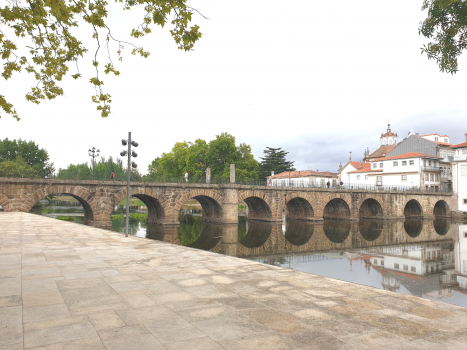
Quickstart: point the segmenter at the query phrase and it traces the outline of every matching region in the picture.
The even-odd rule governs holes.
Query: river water
[[[322,222],[288,221],[273,223],[247,220],[244,216],[239,217],[238,226],[216,224],[202,221],[201,213],[194,209],[179,213],[180,226],[165,226],[149,224],[139,220],[130,220],[129,234],[248,259],[364,285],[467,307],[467,225],[453,223],[448,219],[422,220],[416,219],[400,221],[363,220],[357,222],[326,220]],[[52,217],[65,216],[77,223],[83,223],[84,213],[82,206],[55,201],[48,205],[34,209],[36,213]],[[112,220],[112,231],[125,233],[125,220]],[[146,207],[130,207],[130,213],[147,213]],[[125,206],[117,206],[113,215],[124,214]]]

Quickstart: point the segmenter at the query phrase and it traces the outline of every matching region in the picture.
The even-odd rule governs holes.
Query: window
[[[426,258],[429,259],[431,259],[431,253],[429,252],[426,253]]]
[[[434,174],[430,174],[430,181],[434,181]]]
[[[428,166],[431,166],[431,160],[428,161]]]
[[[383,168],[383,163],[381,162],[380,164],[380,168]]]
[[[467,149],[463,149],[462,152],[462,154],[467,154]]]
[[[467,232],[464,232],[464,237],[467,238]]]
[[[438,142],[438,137],[435,137],[435,142]]]
[[[407,161],[402,161],[402,166],[407,166]]]
[[[392,139],[389,140],[389,145],[392,145]]]
[[[444,140],[445,143],[448,143],[448,139],[446,137]]]
[[[377,168],[377,163],[373,163],[373,167],[372,165],[373,168]]]
[[[386,145],[386,140],[383,140],[383,145]]]
[[[384,266],[384,260],[381,260],[380,262],[381,266]]]
[[[377,264],[377,260],[375,258],[374,260],[374,264]]]
[[[429,181],[429,174],[425,174],[425,181]]]
[[[377,176],[376,183],[377,186],[381,186],[382,184],[382,176]]]
[[[399,269],[399,264],[398,263],[394,263],[394,267],[395,269]]]
[[[365,180],[368,180],[368,175],[365,175]]]
[[[401,175],[401,181],[407,181],[407,175]]]
[[[357,175],[357,180],[360,180],[360,175]]]
[[[411,272],[416,272],[416,267],[415,266],[411,266]]]
[[[409,165],[414,165],[414,160],[409,160]]]
[[[437,174],[435,174],[435,181],[439,181],[439,175]]]
[[[467,204],[467,199],[463,199],[463,204]]]
[[[403,265],[403,270],[408,271],[408,265]]]
[[[393,164],[394,167],[398,166],[398,161],[394,161]]]

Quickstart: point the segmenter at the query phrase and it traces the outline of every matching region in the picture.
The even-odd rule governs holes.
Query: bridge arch
[[[139,187],[141,188],[130,188],[130,197],[134,197],[140,199],[146,206],[148,210],[148,223],[158,224],[162,224],[166,216],[165,210],[162,204],[166,198],[161,197],[157,192],[152,190]],[[104,215],[104,220],[110,221],[110,217],[113,210],[116,205],[127,197],[127,192],[126,188],[118,192],[114,197],[113,203],[106,203],[103,215]]]
[[[78,186],[55,185],[53,186],[49,186],[34,190],[31,196],[28,197],[20,206],[19,211],[30,212],[35,204],[44,198],[50,195],[66,194],[77,200],[82,206],[84,210],[84,224],[91,226],[95,219],[95,215],[98,210],[98,204],[96,199],[87,190],[82,187]]]
[[[331,200],[326,204],[326,205],[323,212],[323,218],[326,219],[350,219],[351,214],[349,206],[346,201],[340,198],[335,198]]]
[[[215,191],[207,189],[201,189],[197,190],[193,190],[183,195],[177,200],[173,209],[173,214],[176,215],[176,220],[178,220],[178,215],[184,203],[190,199],[194,199],[198,201],[202,207],[203,215],[203,221],[209,221],[214,222],[222,220],[222,198],[220,194]]]
[[[287,213],[286,220],[312,220],[314,216],[314,212],[312,207],[308,200],[304,198],[300,197],[296,197],[291,199],[286,203]]]
[[[449,207],[445,200],[440,200],[436,202],[436,203],[433,210],[433,215],[438,216],[448,216],[449,214]]]
[[[364,200],[360,207],[359,212],[359,217],[362,218],[372,218],[383,217],[383,210],[381,204],[376,200],[372,198],[367,198],[369,199]]]
[[[422,207],[418,201],[414,199],[410,199],[406,204],[404,208],[404,216],[407,217],[419,217],[423,216],[423,211]]]
[[[273,201],[267,194],[261,191],[239,191],[238,198],[238,203],[244,202],[247,204],[248,212],[248,220],[270,221],[277,220],[282,220],[282,212],[278,210],[278,206],[277,202]]]

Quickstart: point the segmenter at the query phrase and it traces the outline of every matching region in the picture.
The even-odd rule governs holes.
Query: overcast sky
[[[200,25],[203,36],[192,52],[183,52],[177,49],[166,27],[157,29],[147,38],[137,40],[129,38],[131,24],[141,23],[137,15],[126,11],[111,11],[109,24],[115,36],[144,46],[152,54],[146,59],[131,56],[129,47],[121,63],[115,64],[122,74],[118,78],[104,77],[106,91],[112,95],[112,114],[103,120],[91,100],[93,89],[88,82],[91,75],[91,53],[81,60],[80,69],[85,78],[80,80],[67,79],[62,83],[66,96],[36,106],[25,101],[24,96],[33,82],[24,73],[7,82],[0,80],[0,90],[15,106],[22,119],[18,122],[4,114],[0,122],[0,138],[33,140],[48,151],[57,168],[89,161],[87,150],[93,146],[100,149],[102,156],[117,156],[123,148],[120,143],[130,130],[134,139],[139,142],[137,163],[140,171],[146,173],[148,164],[156,157],[171,150],[175,142],[200,138],[208,141],[224,131],[235,136],[237,140],[251,145],[258,161],[265,147],[281,147],[290,152],[289,159],[294,161],[298,170],[315,169],[337,172],[339,162],[346,163],[352,150],[352,160],[360,160],[366,147],[372,152],[379,146],[379,136],[386,130],[389,119],[393,131],[398,133],[401,141],[413,127],[414,132],[448,134],[453,143],[464,142],[464,135],[467,131],[467,52],[460,60],[460,72],[455,75],[441,73],[435,62],[427,59],[420,49],[425,41],[418,33],[419,24],[427,14],[421,11],[422,0],[364,0],[323,2],[315,0],[298,1],[256,0],[219,1],[189,0],[190,4],[200,10],[209,20],[196,15],[193,22]],[[82,38],[89,38],[92,32],[82,29]],[[85,39],[91,52],[95,48],[91,39]]]

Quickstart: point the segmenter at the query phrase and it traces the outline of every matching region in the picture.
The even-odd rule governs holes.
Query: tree
[[[35,168],[34,173],[38,175],[38,177],[47,177],[53,174],[55,170],[52,163],[49,162],[49,157],[48,153],[45,149],[41,148],[32,141],[28,142],[20,139],[18,140],[10,140],[6,137],[4,140],[0,140],[0,162],[8,161],[15,162],[19,165],[23,161],[17,162],[18,157],[25,161],[28,166]]]
[[[422,52],[427,54],[428,59],[434,59],[442,72],[447,72],[453,74],[458,71],[458,57],[467,46],[467,1],[463,0],[424,0],[422,10],[428,10],[428,16],[424,21],[420,23],[419,33],[433,41],[423,46]]]
[[[15,161],[8,160],[0,162],[0,177],[28,178],[40,178],[42,174],[42,170],[39,166],[35,165],[36,166],[31,166],[22,158],[18,156]]]
[[[263,152],[265,156],[261,158],[259,177],[264,178],[271,175],[272,170],[276,175],[285,171],[295,171],[295,168],[293,167],[294,163],[293,161],[287,161],[286,156],[289,152],[284,151],[280,148],[275,148],[267,147]]]
[[[0,8],[0,54],[4,63],[3,78],[9,80],[14,72],[19,72],[23,69],[32,74],[37,82],[26,95],[26,100],[38,104],[46,98],[50,100],[64,94],[63,90],[58,84],[68,72],[71,65],[76,67],[75,74],[70,75],[75,79],[81,78],[77,62],[89,49],[77,38],[76,33],[86,28],[91,29],[96,48],[92,63],[97,74],[88,81],[95,87],[95,93],[92,97],[92,101],[97,104],[102,117],[107,117],[110,112],[111,96],[103,91],[103,81],[100,76],[98,56],[101,45],[107,48],[103,70],[105,74],[111,73],[117,76],[121,73],[115,68],[111,59],[109,45],[115,42],[117,58],[121,62],[124,45],[132,47],[131,54],[147,58],[150,54],[141,47],[115,38],[107,24],[107,18],[109,14],[109,6],[107,0],[27,0],[22,4],[20,0],[9,0],[5,6]],[[186,0],[116,0],[126,10],[136,9],[143,12],[143,18],[131,32],[130,36],[136,39],[151,33],[151,24],[162,27],[169,22],[172,26],[170,32],[179,49],[189,51],[200,38],[201,34],[197,25],[189,27],[194,12],[200,13],[186,4]],[[13,105],[6,100],[5,96],[0,95],[0,107],[19,121],[18,115]],[[18,44],[25,42],[23,38],[31,39],[29,43],[19,48]],[[14,35],[19,39],[13,42]]]
[[[214,181],[221,180],[228,180],[230,176],[230,164],[236,164],[236,179],[239,181],[254,180],[258,178],[258,163],[254,158],[251,152],[251,147],[243,143],[238,146],[235,143],[235,137],[227,133],[223,133],[207,144],[206,140],[198,139],[194,142],[177,142],[169,153],[163,153],[161,157],[155,158],[149,166],[147,178],[150,181],[164,181],[179,180],[183,179],[183,174],[187,171],[190,179],[200,179],[205,177],[207,167],[211,167],[211,179]]]

